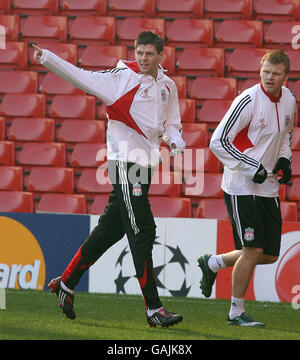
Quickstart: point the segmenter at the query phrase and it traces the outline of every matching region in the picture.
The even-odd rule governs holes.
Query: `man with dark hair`
[[[144,31],[138,35],[135,41],[134,46],[134,47],[136,50],[139,45],[144,45],[151,44],[155,47],[158,54],[160,54],[163,50],[164,43],[162,38],[158,36],[152,32],[148,31]]]
[[[58,295],[61,308],[68,318],[74,319],[74,289],[84,272],[95,262],[114,244],[127,235],[138,279],[146,306],[146,318],[150,326],[158,325],[168,327],[182,321],[183,317],[170,312],[162,306],[157,289],[153,271],[152,250],[156,235],[156,227],[149,203],[148,192],[154,167],[158,165],[160,158],[159,146],[163,138],[174,152],[184,152],[185,145],[181,133],[182,128],[176,84],[165,75],[160,63],[163,56],[163,40],[152,32],[143,32],[137,38],[135,45],[135,53],[136,61],[119,61],[116,68],[104,71],[87,71],[76,67],[47,50],[41,49],[35,45],[35,58],[48,69],[72,84],[88,93],[97,97],[107,104],[108,123],[107,136],[107,153],[109,177],[113,186],[108,203],[96,226],[88,238],[79,249],[61,276],[52,280],[48,285],[51,291]]]
[[[269,50],[261,60],[260,83],[246,90],[237,97],[213,134],[209,147],[224,165],[222,187],[229,217],[232,225],[236,250],[225,254],[201,256],[198,260],[202,272],[201,287],[203,294],[208,298],[211,294],[213,285],[219,270],[226,267],[233,266],[231,307],[228,316],[228,323],[243,326],[265,326],[262,322],[256,321],[244,311],[244,299],[252,274],[257,264],[271,264],[277,260],[280,252],[281,232],[282,221],[278,194],[279,184],[286,184],[291,178],[291,162],[292,154],[290,146],[296,106],[296,99],[289,89],[283,86],[288,77],[290,66],[290,60],[283,50]],[[283,176],[278,180],[277,173],[282,170]]]

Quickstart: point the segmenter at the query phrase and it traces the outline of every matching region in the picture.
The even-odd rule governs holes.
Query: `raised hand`
[[[39,62],[41,55],[42,57],[43,51],[43,50],[35,44],[32,44],[32,46],[33,46],[35,50],[34,55],[34,59]]]

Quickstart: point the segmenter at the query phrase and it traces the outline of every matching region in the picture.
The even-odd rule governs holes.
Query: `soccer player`
[[[233,266],[231,307],[228,316],[228,323],[243,326],[265,326],[262,322],[255,320],[244,311],[244,297],[250,281],[251,276],[257,264],[270,264],[275,262],[278,258],[280,250],[282,219],[278,194],[279,184],[285,184],[291,180],[291,162],[292,154],[290,146],[295,112],[296,102],[295,96],[283,84],[287,80],[290,69],[290,60],[283,50],[270,50],[263,57],[261,61],[260,76],[261,82],[241,93],[234,101],[214,132],[210,144],[210,148],[217,157],[224,165],[224,171],[221,186],[224,192],[224,197],[232,227],[236,250],[225,254],[201,256],[198,260],[202,273],[200,284],[203,294],[208,298],[211,294],[213,285],[218,271],[225,267]],[[281,170],[284,175],[278,179],[277,173]]]
[[[150,326],[158,325],[168,327],[182,321],[183,317],[168,311],[162,304],[158,294],[153,270],[152,251],[156,233],[156,227],[149,203],[148,192],[154,167],[160,162],[159,146],[163,138],[174,153],[183,152],[185,147],[181,132],[182,128],[177,90],[175,83],[166,75],[164,70],[160,65],[163,55],[163,39],[149,31],[140,33],[135,41],[135,61],[120,60],[115,68],[104,71],[88,71],[77,67],[63,60],[48,50],[41,49],[35,45],[35,58],[44,66],[75,86],[101,99],[107,106],[108,121],[107,136],[107,153],[109,177],[113,186],[105,211],[100,217],[97,225],[79,249],[61,276],[51,280],[48,286],[59,297],[59,304],[68,318],[75,319],[74,302],[74,289],[84,272],[94,263],[114,244],[127,235],[137,276],[146,305],[146,319]]]

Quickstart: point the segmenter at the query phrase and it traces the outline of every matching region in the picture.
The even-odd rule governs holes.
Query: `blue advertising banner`
[[[6,213],[0,213],[0,287],[30,289],[35,289],[39,290],[46,289],[48,284],[51,279],[60,275],[64,270],[90,232],[90,216],[86,215],[52,214],[7,213]],[[79,291],[88,291],[88,270],[81,279],[76,289]]]

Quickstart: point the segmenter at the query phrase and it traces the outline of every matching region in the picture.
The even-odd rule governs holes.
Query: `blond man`
[[[198,260],[202,272],[201,287],[203,294],[208,298],[211,294],[213,285],[218,271],[226,267],[233,266],[231,307],[227,319],[228,323],[243,326],[265,326],[262,322],[255,320],[244,311],[244,299],[252,274],[257,264],[269,264],[274,262],[278,259],[280,248],[282,222],[278,192],[280,184],[286,184],[291,178],[291,164],[292,154],[290,146],[296,106],[296,99],[289,89],[283,86],[288,77],[290,69],[290,61],[287,55],[282,50],[269,50],[261,60],[260,78],[261,82],[241,93],[233,102],[230,108],[214,132],[210,144],[210,148],[217,157],[224,165],[222,188],[228,213],[232,226],[236,250],[225,254],[201,256]],[[278,179],[279,170],[284,174]]]

